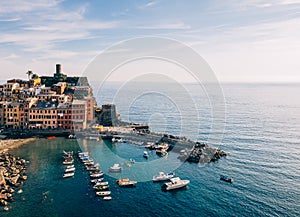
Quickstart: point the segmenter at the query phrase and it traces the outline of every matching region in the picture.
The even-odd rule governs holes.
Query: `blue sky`
[[[16,0],[4,1],[0,0],[0,52],[1,80],[13,77],[26,77],[25,72],[30,69],[39,74],[48,74],[53,73],[55,63],[62,63],[64,71],[69,74],[80,74],[90,60],[107,47],[122,40],[145,36],[160,36],[178,40],[195,49],[208,63],[212,68],[221,82],[300,82],[300,0],[192,0],[188,1],[178,0],[150,0],[146,1],[120,0],[105,1],[51,0],[40,0],[30,1]]]

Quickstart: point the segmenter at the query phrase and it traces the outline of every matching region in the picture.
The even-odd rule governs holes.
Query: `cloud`
[[[43,9],[49,9],[49,8],[57,6],[61,1],[59,0],[39,0],[31,1],[15,0],[12,0],[8,1],[2,1],[1,4],[0,11],[0,15],[4,14],[8,14],[18,12],[28,12]]]
[[[138,7],[141,9],[149,8],[150,7],[154,7],[152,6],[157,5],[158,2],[156,1],[151,1],[147,3],[140,6]]]
[[[151,30],[160,29],[190,29],[191,27],[191,26],[186,24],[182,22],[175,22],[173,23],[162,23],[154,25],[149,25],[137,26],[134,28],[141,29],[147,29]]]
[[[0,22],[16,22],[21,20],[21,18],[16,17],[14,18],[10,18],[0,19]]]
[[[1,59],[7,60],[16,59],[20,57],[20,56],[17,55],[13,53],[11,54],[10,55],[3,58]]]

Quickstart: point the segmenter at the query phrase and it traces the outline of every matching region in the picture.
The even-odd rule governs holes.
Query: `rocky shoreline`
[[[4,210],[7,211],[9,210],[8,204],[14,201],[14,194],[17,190],[17,193],[22,193],[22,191],[19,187],[23,186],[24,182],[27,178],[26,172],[27,164],[28,163],[26,160],[6,152],[2,152],[1,154],[0,152],[0,205],[4,206]]]

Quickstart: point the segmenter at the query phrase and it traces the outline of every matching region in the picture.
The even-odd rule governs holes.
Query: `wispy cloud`
[[[160,29],[170,29],[168,30],[175,29],[190,29],[191,27],[191,26],[186,24],[183,22],[176,22],[172,23],[163,23],[152,25],[147,25],[137,26],[134,28],[141,29],[147,29],[151,30]]]
[[[14,18],[10,18],[0,19],[0,22],[16,22],[21,20],[21,18],[16,17]]]
[[[13,53],[11,54],[10,55],[3,58],[5,60],[10,60],[15,59],[21,57]]]
[[[12,0],[8,1],[2,1],[1,4],[0,11],[0,15],[5,14],[13,13],[18,12],[26,12],[33,11],[41,9],[49,8],[57,6],[61,1],[62,0],[39,0],[31,1],[15,0]]]
[[[144,8],[154,7],[152,6],[157,5],[158,2],[156,1],[152,1],[148,2],[145,4],[139,6],[140,9],[146,9]]]

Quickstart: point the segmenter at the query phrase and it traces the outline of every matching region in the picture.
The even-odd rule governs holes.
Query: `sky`
[[[40,75],[49,75],[54,72],[56,63],[62,63],[64,72],[70,75],[81,74],[90,62],[108,47],[121,41],[139,37],[152,36],[174,39],[194,49],[210,66],[220,82],[300,82],[300,0],[169,0],[115,0],[111,1],[45,0],[26,1],[22,0],[0,0],[0,67],[1,81],[13,77],[26,78],[26,71],[31,70]],[[185,81],[185,75],[181,79]]]

